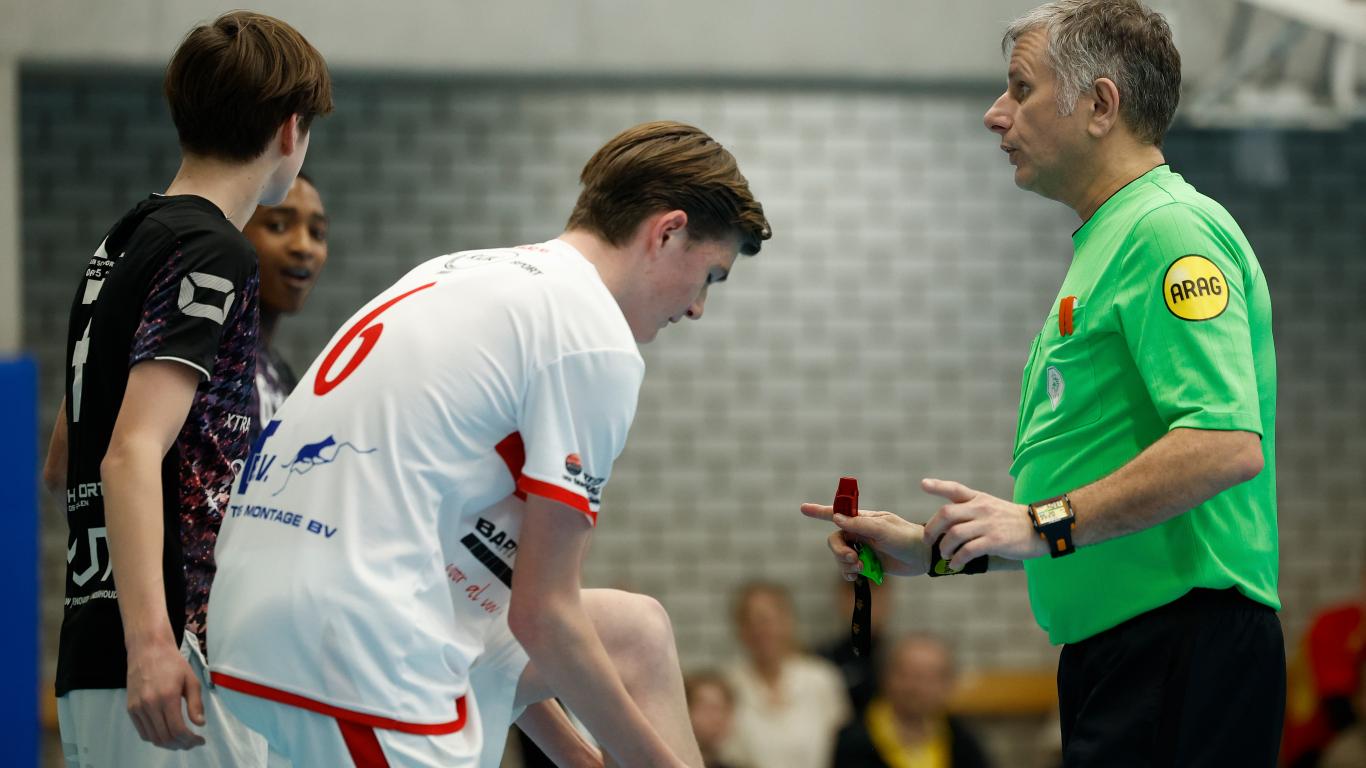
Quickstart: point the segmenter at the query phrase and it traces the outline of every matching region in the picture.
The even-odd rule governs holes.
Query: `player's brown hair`
[[[1047,36],[1046,57],[1058,81],[1057,93],[1059,114],[1071,114],[1078,97],[1101,77],[1113,80],[1120,94],[1120,116],[1139,140],[1160,146],[1172,121],[1179,101],[1181,80],[1181,59],[1173,41],[1171,28],[1164,17],[1136,0],[1058,0],[1037,7],[1011,23],[1003,37],[1002,48],[1007,54],[1022,34],[1042,28]]]
[[[251,11],[233,11],[190,31],[173,56],[166,69],[163,88],[184,152],[246,163],[262,154],[276,131],[291,115],[300,114],[300,130],[306,133],[313,119],[333,110],[331,82],[324,58],[300,33],[283,21]]]
[[[760,203],[754,197],[733,155],[706,133],[690,125],[669,121],[658,121],[638,125],[618,134],[592,156],[580,175],[583,188],[566,227],[585,230],[599,235],[614,245],[625,245],[645,218],[660,211],[683,210],[688,216],[688,232],[703,241],[737,237],[741,254],[756,255],[763,241],[771,238],[771,230]]]

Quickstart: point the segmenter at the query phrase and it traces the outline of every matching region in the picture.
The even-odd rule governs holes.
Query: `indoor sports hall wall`
[[[302,371],[335,328],[367,299],[422,259],[457,250],[547,239],[557,234],[576,195],[578,169],[596,147],[622,128],[652,118],[692,120],[733,149],[769,214],[777,235],[710,295],[704,321],[673,327],[644,350],[648,371],[630,444],[612,476],[587,576],[593,585],[621,585],[656,595],[672,614],[685,667],[724,662],[736,647],[729,624],[731,592],[743,581],[762,577],[792,586],[805,639],[816,643],[848,629],[833,611],[834,573],[823,544],[826,529],[797,515],[798,501],[829,499],[839,474],[858,474],[865,503],[926,520],[937,506],[916,489],[921,476],[947,477],[1006,496],[1021,365],[1066,269],[1075,217],[1063,207],[1014,189],[1005,158],[979,122],[992,90],[820,86],[453,79],[341,74],[335,115],[316,123],[306,170],[316,180],[332,219],[329,264],[305,313],[283,323],[277,337],[287,357]],[[1273,293],[1280,368],[1279,464],[1284,621],[1293,638],[1316,606],[1354,590],[1366,551],[1365,456],[1366,307],[1366,133],[1243,134],[1176,131],[1167,143],[1174,169],[1228,206],[1245,228],[1264,265]],[[66,318],[76,278],[108,225],[140,196],[163,189],[176,169],[177,151],[154,70],[30,68],[21,72],[22,232],[26,346],[40,357],[42,418],[49,425],[60,396]],[[1022,575],[899,583],[894,625],[951,634],[966,668],[1052,667],[1055,654],[1029,616]],[[59,618],[65,523],[50,503],[44,516],[44,651],[51,662]]]

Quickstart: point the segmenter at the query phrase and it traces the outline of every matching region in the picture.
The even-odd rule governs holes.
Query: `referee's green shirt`
[[[1259,476],[1151,529],[1080,549],[1068,557],[1026,560],[1030,598],[1036,619],[1054,643],[1077,642],[1176,599],[1193,588],[1237,588],[1251,599],[1278,609],[1275,444],[1276,373],[1269,294],[1262,270],[1241,230],[1227,212],[1163,164],[1116,192],[1073,236],[1075,252],[1069,271],[1025,365],[1013,465],[1015,501],[1030,503],[1069,492],[1112,473],[1174,428],[1250,431],[1260,435],[1265,465]],[[1072,332],[1064,335],[1059,309],[1073,296]]]

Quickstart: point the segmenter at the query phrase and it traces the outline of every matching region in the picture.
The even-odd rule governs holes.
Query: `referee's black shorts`
[[[1065,768],[1202,767],[1274,768],[1277,759],[1285,704],[1285,649],[1279,619],[1274,611],[1232,590],[1196,589],[1174,602],[1148,612],[1083,641],[1064,646],[1059,662],[1058,683]]]

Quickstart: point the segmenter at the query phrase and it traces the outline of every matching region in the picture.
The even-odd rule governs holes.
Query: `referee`
[[[1259,263],[1238,225],[1221,205],[1202,195],[1166,164],[1160,144],[1178,103],[1181,63],[1165,19],[1133,0],[1061,0],[1037,7],[1010,25],[1002,42],[1009,55],[1007,88],[985,115],[985,126],[999,137],[1019,187],[1067,205],[1080,216],[1070,268],[1029,352],[1023,376],[1013,465],[1013,503],[951,482],[926,479],[923,490],[948,500],[924,528],[882,511],[833,518],[841,530],[829,542],[847,574],[860,568],[844,537],[873,544],[893,573],[941,575],[1024,565],[1035,619],[1062,650],[1058,674],[1065,766],[1275,766],[1285,699],[1284,646],[1278,617],[1274,441],[1276,374],[1268,288]],[[831,519],[829,506],[803,505],[807,516]]]

